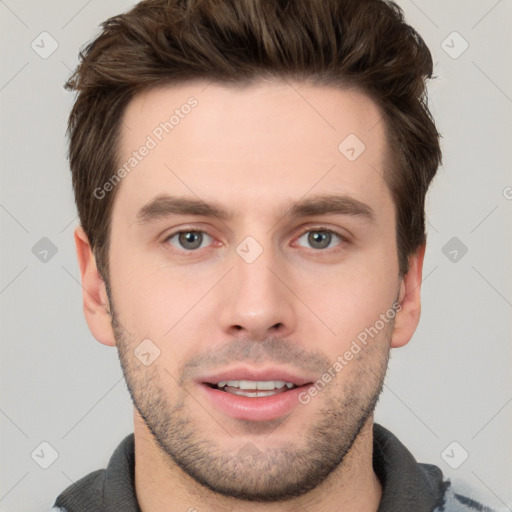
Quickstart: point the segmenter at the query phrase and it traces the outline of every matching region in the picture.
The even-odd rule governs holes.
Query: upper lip
[[[275,367],[257,368],[247,367],[236,367],[213,372],[198,379],[198,382],[215,385],[222,381],[238,381],[242,380],[251,381],[282,381],[300,386],[313,382],[314,379],[304,375],[301,375],[288,369]]]

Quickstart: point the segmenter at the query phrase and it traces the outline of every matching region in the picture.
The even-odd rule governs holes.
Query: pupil
[[[190,249],[194,249],[200,247],[202,240],[202,235],[197,232],[185,232],[180,234],[179,238],[180,244],[186,248]]]
[[[309,235],[309,243],[315,248],[320,249],[328,247],[330,243],[331,239],[331,234],[327,232],[319,231],[317,232],[311,232]]]

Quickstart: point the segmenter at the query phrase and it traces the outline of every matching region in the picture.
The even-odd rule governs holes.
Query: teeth
[[[290,383],[283,381],[253,381],[241,380],[239,381],[220,381],[217,385],[218,388],[222,388],[227,386],[234,388],[238,388],[242,390],[259,390],[268,391],[282,388],[285,386],[290,389],[296,386],[292,383]]]
[[[281,392],[274,389],[272,390],[253,390],[251,391],[234,388],[230,389],[229,393],[241,396],[250,397],[262,397],[269,396],[280,393]]]

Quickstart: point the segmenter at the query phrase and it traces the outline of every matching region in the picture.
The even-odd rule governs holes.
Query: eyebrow
[[[142,207],[137,214],[137,222],[143,224],[173,215],[188,215],[209,217],[221,220],[229,220],[233,218],[233,214],[217,203],[208,203],[200,199],[180,197],[167,195],[158,195]],[[300,200],[293,204],[284,211],[283,218],[298,218],[332,214],[345,215],[359,217],[371,221],[375,221],[375,212],[370,206],[356,199],[346,195],[322,195]]]

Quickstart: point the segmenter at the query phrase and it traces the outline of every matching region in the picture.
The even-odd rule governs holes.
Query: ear
[[[391,348],[402,347],[408,343],[412,337],[419,323],[421,311],[421,290],[423,263],[426,245],[424,243],[409,259],[409,269],[407,273],[403,278],[400,286],[399,301],[401,308],[397,313],[395,317],[395,324],[391,342]]]
[[[109,303],[105,284],[96,266],[96,260],[91,247],[87,236],[81,226],[75,229],[74,236],[77,255],[81,275],[83,303],[85,317],[89,328],[96,340],[103,344],[111,346],[115,346],[115,338],[111,323]]]

